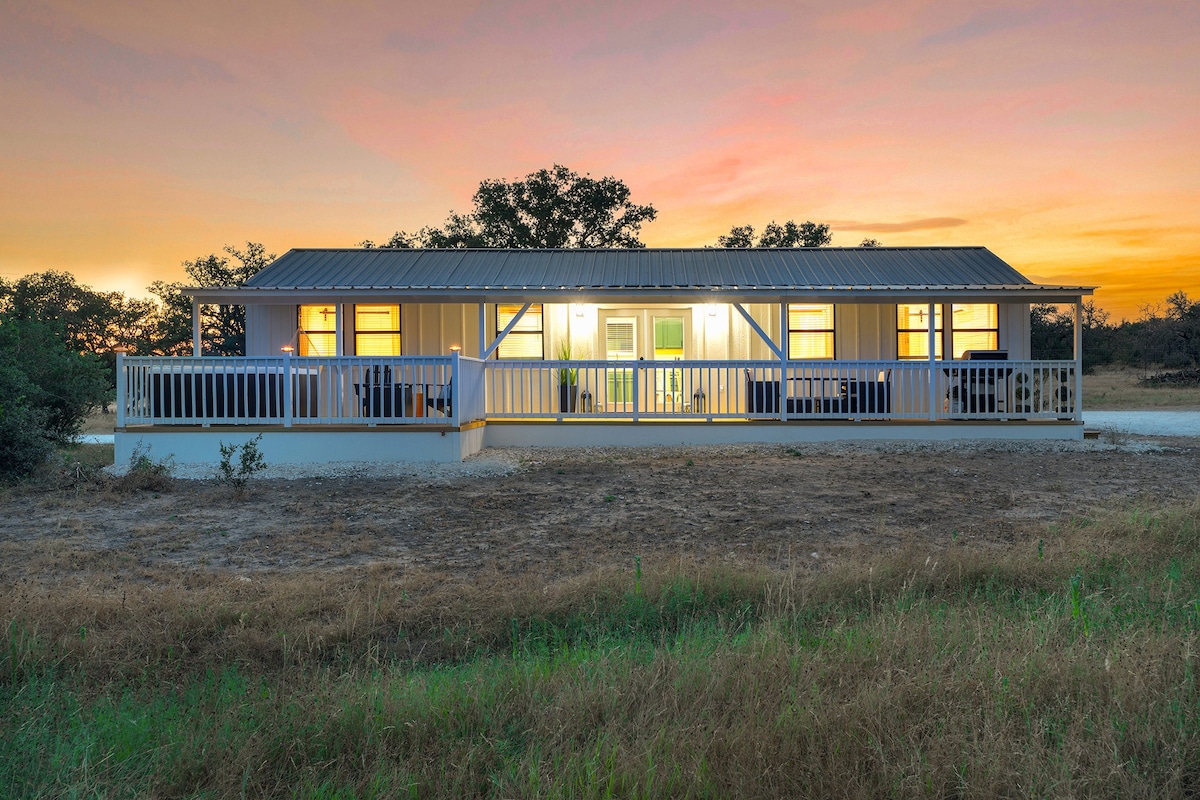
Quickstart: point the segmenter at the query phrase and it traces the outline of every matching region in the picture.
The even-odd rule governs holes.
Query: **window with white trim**
[[[536,360],[545,358],[544,345],[543,304],[532,304],[514,327],[502,341],[496,351],[498,359],[517,359]],[[523,304],[496,304],[496,326],[495,335],[499,336],[520,310]]]
[[[361,356],[401,356],[401,337],[400,306],[396,304],[357,304],[355,308],[355,354]]]
[[[928,344],[929,332],[929,308],[927,304],[899,304],[897,308],[897,355],[899,360],[928,360],[929,356]],[[942,305],[934,305],[935,359],[941,360],[943,356],[943,324]]]
[[[952,350],[955,359],[960,359],[967,350],[998,350],[998,304],[953,304],[952,309]]]
[[[831,359],[835,358],[834,341],[835,324],[833,304],[788,304],[788,358],[797,360],[812,359]]]
[[[334,356],[336,352],[336,306],[331,304],[323,305],[298,305],[298,351],[300,356]]]

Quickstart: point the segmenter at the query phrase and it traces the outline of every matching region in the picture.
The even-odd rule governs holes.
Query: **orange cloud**
[[[842,230],[885,233],[940,229],[959,227],[967,224],[967,220],[953,217],[933,217],[897,223],[872,223],[849,221],[834,221],[830,223],[833,230]]]

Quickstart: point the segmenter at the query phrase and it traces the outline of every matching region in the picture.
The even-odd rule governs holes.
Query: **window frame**
[[[951,347],[950,351],[954,356],[954,360],[961,360],[957,343],[958,333],[968,334],[991,333],[995,339],[989,347],[974,347],[969,349],[995,350],[999,349],[1000,312],[998,303],[965,303],[963,304],[951,304]],[[953,324],[953,316],[955,309],[969,307],[971,306],[985,306],[994,309],[995,327],[981,327],[960,328]],[[969,348],[963,347],[964,352]]]
[[[297,335],[297,355],[304,357],[331,357],[337,355],[337,323],[338,307],[336,303],[304,303],[296,305]],[[329,313],[323,311],[315,312],[326,316],[325,321],[331,325],[329,329],[321,328],[308,328],[304,327],[305,315],[304,308],[332,309]],[[314,342],[311,336],[329,336],[333,345],[331,353],[313,352]]]
[[[920,356],[908,355],[902,355],[900,345],[903,334],[923,334],[927,343],[930,328],[928,324],[933,324],[935,337],[934,360],[939,361],[944,360],[945,350],[945,321],[944,304],[938,303],[934,304],[934,310],[933,319],[923,327],[916,328],[908,327],[901,327],[901,309],[915,306],[924,310],[928,313],[928,303],[898,303],[896,307],[896,358],[900,361],[929,361],[929,353]],[[939,318],[942,325],[937,325]]]
[[[396,303],[363,303],[353,305],[354,335],[354,355],[361,355],[359,344],[359,336],[396,336],[398,344],[397,351],[387,356],[372,356],[376,357],[397,357],[403,355],[403,346],[404,338],[402,334],[403,324],[403,317],[402,304]],[[360,330],[358,319],[359,310],[363,307],[373,307],[395,309],[397,327],[393,329],[380,329]]]
[[[527,361],[545,360],[545,306],[541,303],[532,303],[521,320],[496,348],[494,355],[496,360]],[[519,338],[512,341],[523,341],[522,337],[538,337],[540,356],[528,356],[504,355],[505,346],[514,336]],[[494,308],[494,338],[498,338],[508,323],[524,303],[495,303]],[[534,330],[522,330],[520,326],[536,309],[540,327]],[[501,323],[501,309],[506,307],[513,309],[503,325]]]
[[[828,337],[829,347],[829,355],[824,356],[807,357],[801,360],[836,360],[837,343],[836,330],[836,323],[837,315],[836,304],[830,303],[788,303],[786,314],[786,336],[787,356],[789,360],[795,360],[797,356],[793,354],[792,339],[793,334],[800,336],[807,334],[818,334],[822,337]],[[792,328],[792,313],[793,307],[803,307],[814,308],[828,308],[830,327],[826,328]]]

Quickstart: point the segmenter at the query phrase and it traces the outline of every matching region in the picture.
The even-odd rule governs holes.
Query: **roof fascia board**
[[[988,300],[995,302],[1072,303],[1092,294],[1095,287],[1021,285],[1009,287],[814,287],[810,289],[786,288],[658,288],[636,289],[495,288],[475,289],[305,288],[301,289],[189,288],[182,291],[202,304],[236,305],[376,302],[383,299],[431,303],[561,302],[566,303],[615,302],[635,303],[698,302],[792,302],[873,303],[890,304],[900,302],[978,302]]]

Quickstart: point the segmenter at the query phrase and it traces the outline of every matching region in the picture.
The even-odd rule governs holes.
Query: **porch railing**
[[[304,425],[361,424],[458,425],[479,419],[576,420],[800,420],[1081,419],[1074,361],[953,361],[930,363],[925,361],[484,361],[455,354],[450,356],[309,358],[121,357],[118,362],[118,425]]]
[[[1076,394],[1075,361],[937,361],[931,372],[928,361],[687,361],[486,361],[488,419],[624,419],[628,420],[811,419],[1078,419],[1080,408]]]
[[[454,356],[384,358],[362,357],[319,358],[315,357],[123,357],[118,361],[117,426],[150,424],[161,425],[284,425],[372,424],[455,425],[483,417],[482,364],[480,360]]]

